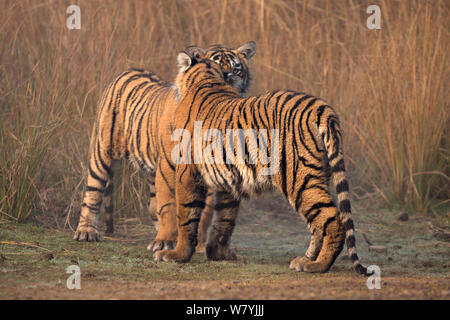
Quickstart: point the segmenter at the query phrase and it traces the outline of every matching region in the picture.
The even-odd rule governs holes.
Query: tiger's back
[[[104,102],[100,104],[100,109],[97,121],[98,132],[94,135],[101,147],[106,149],[112,159],[128,158],[141,168],[150,173],[154,173],[158,144],[155,136],[150,133],[159,131],[160,119],[169,106],[174,104],[170,102],[175,100],[174,91],[171,85],[163,81],[152,72],[139,69],[130,69],[119,76],[109,87],[106,91]]]

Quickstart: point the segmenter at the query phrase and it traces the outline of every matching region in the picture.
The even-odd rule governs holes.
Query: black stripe
[[[182,204],[185,208],[204,208],[205,206],[205,201],[195,200],[188,203]]]
[[[171,202],[169,202],[165,204],[160,207],[159,211],[156,212],[156,215],[161,216],[161,215],[163,212],[164,208],[165,208],[171,205],[175,205],[175,203]],[[165,211],[164,213],[171,212],[169,211]]]
[[[131,110],[128,120],[128,125],[129,129],[127,134],[126,141],[130,141],[131,137],[135,138],[136,136],[133,129],[134,129],[133,125],[136,121],[136,117],[144,110],[149,106],[153,106],[158,100],[160,96],[160,92],[161,87],[150,86],[146,87],[147,83],[143,83],[142,88],[146,88],[141,92],[141,85],[133,87],[133,90],[135,90],[132,101],[127,107],[128,110]],[[125,123],[126,118],[124,115],[123,119]],[[148,96],[149,92],[151,94]]]
[[[292,108],[289,112],[288,114],[286,123],[288,127],[288,130],[292,129],[291,128],[295,123],[296,122],[292,120],[295,119],[299,111],[299,108]]]
[[[345,160],[341,159],[332,167],[331,168],[331,172],[334,173],[345,171],[345,168],[344,161]]]
[[[175,171],[175,166],[173,165],[172,164],[170,160],[167,155],[167,153],[165,149],[164,144],[161,144],[162,154],[163,154],[167,164],[168,164],[171,170],[171,171]],[[185,156],[183,153],[183,157]],[[188,159],[189,161],[192,159]]]
[[[322,161],[322,158],[321,157],[317,157],[311,150],[308,145],[309,145],[305,140],[304,134],[304,130],[300,130],[300,140],[303,146],[311,157],[320,162]],[[303,109],[300,116],[299,122],[302,127],[303,118],[308,109],[312,107],[318,99],[313,97],[307,104]]]
[[[191,79],[194,77],[194,79],[196,79],[199,74],[201,73],[200,70],[196,69],[191,69],[190,72],[189,76],[186,78],[186,82],[185,82],[187,86],[191,86],[194,81],[196,81]]]
[[[144,91],[140,93],[136,102],[133,101],[130,106],[133,111],[132,112],[129,119],[129,124],[130,128],[128,136],[133,135],[134,149],[134,154],[137,154],[139,158],[143,159],[140,143],[141,137],[140,132],[143,119],[147,113],[152,110],[146,106],[151,106],[155,104],[161,96],[161,92],[165,89],[161,87],[153,88],[155,89],[151,92],[152,87],[147,87]],[[137,128],[131,125],[137,123]],[[132,130],[136,128],[136,132]]]
[[[310,117],[312,113],[313,109],[312,109],[308,112],[305,122],[306,120],[306,127],[311,138],[318,153],[319,152],[323,152],[325,150],[320,149],[316,140],[316,135],[313,133],[309,124],[310,124]],[[318,131],[318,128],[317,129]]]
[[[103,161],[100,151],[100,139],[97,139],[97,156],[103,169],[103,170],[107,172],[108,176],[111,176],[111,170],[109,166]]]
[[[162,178],[163,178],[164,182],[166,186],[169,190],[171,194],[175,194],[175,191],[174,190],[169,183],[161,168],[161,162],[158,167],[158,169]]]
[[[214,209],[219,211],[220,210],[234,208],[238,207],[240,205],[240,201],[231,201],[229,202],[223,203],[219,203],[214,206]]]
[[[132,123],[135,119],[136,113],[140,113],[142,109],[153,106],[159,98],[158,90],[163,88],[159,86],[154,85],[150,85],[146,82],[142,82],[144,83],[134,86],[132,90],[127,98],[126,102],[127,110],[131,111],[128,124],[130,128]],[[132,130],[128,130],[127,141],[133,132]],[[153,99],[151,101],[147,100],[144,103],[143,100],[149,98]],[[123,126],[127,117],[123,117]],[[144,90],[140,89],[144,88]],[[150,93],[148,97],[147,95]]]
[[[347,245],[347,248],[351,248],[355,247],[355,239],[354,235],[350,235],[352,236],[347,237],[346,241]]]
[[[105,190],[91,186],[87,186],[86,189],[86,191],[100,192],[101,193]]]
[[[235,225],[235,220],[233,219],[222,218],[218,221],[223,222],[225,222],[229,224],[230,226],[234,227]]]
[[[145,107],[143,111],[141,114],[137,114],[135,120],[138,123],[135,134],[137,135],[136,140],[136,149],[140,158],[143,159],[145,159],[144,154],[142,151],[141,140],[142,139],[141,136],[142,124],[145,117],[150,109],[146,108]],[[145,102],[142,104],[145,105]],[[149,131],[147,130],[143,129],[146,131]]]
[[[319,178],[313,175],[309,174],[307,175],[306,175],[301,186],[297,192],[295,203],[296,207],[296,210],[297,212],[301,204],[300,198],[303,192],[306,188],[307,183],[308,183],[311,178]]]
[[[327,226],[332,222],[336,220],[336,219],[335,215],[334,217],[328,218],[324,224],[323,229],[323,235],[321,236],[325,237],[327,233],[326,232]]]
[[[311,224],[314,220],[321,212],[320,208],[319,210],[318,210],[313,214],[309,216],[308,216],[307,220],[308,224]]]
[[[359,260],[357,255],[358,254],[354,253],[350,256],[350,259],[352,262],[358,260]]]
[[[317,121],[316,123],[318,129],[320,127],[320,123],[323,112],[326,106],[327,105],[322,105],[318,108],[317,113]]]
[[[93,170],[89,164],[89,172],[90,176],[94,178],[94,179],[98,181],[103,185],[101,186],[105,186],[107,181],[99,177]]]
[[[354,229],[354,225],[352,219],[348,219],[344,224],[343,227],[345,232],[349,231],[347,230],[352,230]]]
[[[336,119],[332,119],[332,121],[329,125],[331,132],[334,144],[333,149],[334,147],[334,151],[333,154],[329,155],[328,160],[329,161],[331,161],[339,155],[340,147],[340,141],[338,135],[340,135],[339,129],[340,128],[335,126],[339,126],[339,125]]]
[[[308,222],[310,222],[308,218],[308,215],[313,211],[318,209],[325,208],[334,207],[334,203],[332,201],[327,203],[319,202],[316,203],[304,214],[306,218],[307,217]]]
[[[347,199],[346,199],[339,202],[339,211],[342,213],[346,213],[351,212],[351,208],[350,201]]]
[[[200,218],[193,218],[191,219],[190,219],[186,222],[181,225],[182,226],[186,226],[190,224],[196,222],[197,224],[200,220]]]
[[[337,184],[336,187],[336,191],[338,194],[344,192],[348,192],[349,188],[349,186],[347,180],[343,180]]]
[[[116,111],[114,107],[112,115],[112,120],[110,130],[110,147],[114,146],[113,145],[113,141],[115,125],[117,112]],[[115,100],[117,100],[117,97],[115,97]]]
[[[368,273],[366,268],[360,264],[357,264],[355,267],[356,272],[358,272],[358,273],[366,276],[370,276],[374,274],[374,271],[370,273]]]
[[[99,212],[99,208],[90,206],[85,203],[81,203],[83,204],[81,206],[83,207],[87,207],[89,210],[95,212],[93,213],[97,213]]]
[[[307,159],[299,155],[298,158],[302,163],[303,165],[309,168],[322,172],[323,168],[322,166],[318,166],[314,164],[310,163],[307,162]],[[297,153],[298,155],[298,152]]]

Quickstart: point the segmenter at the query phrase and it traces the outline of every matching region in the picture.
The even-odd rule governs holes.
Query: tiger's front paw
[[[101,241],[102,239],[99,232],[98,231],[95,227],[91,226],[78,226],[78,227],[74,235],[73,239],[79,241]]]
[[[154,252],[160,251],[163,250],[172,250],[175,246],[175,241],[171,240],[155,240],[151,242],[150,242],[148,246],[147,245],[147,250]]]
[[[192,252],[189,252],[185,250],[180,250],[174,249],[176,250],[165,250],[157,251],[154,253],[154,257],[155,261],[161,261],[168,262],[172,261],[177,262],[188,262],[192,256]]]

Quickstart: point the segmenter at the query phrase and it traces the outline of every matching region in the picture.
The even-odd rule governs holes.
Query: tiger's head
[[[244,95],[248,90],[252,81],[249,65],[250,60],[256,52],[256,44],[254,41],[250,41],[236,49],[230,49],[221,45],[213,45],[205,49],[199,47],[193,46],[186,48],[185,52],[192,60],[189,64],[190,66],[195,64],[195,60],[208,59],[219,65],[222,70],[224,80],[236,90],[240,95]],[[182,61],[177,61],[181,72],[186,71],[188,66]]]

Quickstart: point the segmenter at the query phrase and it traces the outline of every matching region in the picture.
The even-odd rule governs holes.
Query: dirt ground
[[[364,280],[351,276],[323,275],[325,276],[298,280],[290,280],[274,281],[269,279],[242,281],[238,280],[226,281],[197,280],[175,281],[120,281],[90,280],[82,285],[81,290],[68,290],[64,284],[58,283],[39,283],[27,288],[16,287],[13,281],[6,281],[2,286],[9,286],[8,290],[1,290],[0,299],[132,299],[191,299],[206,300],[210,299],[229,300],[245,299],[243,300],[290,299],[298,300],[305,299],[450,299],[450,294],[448,282],[450,278],[434,277],[387,277],[383,278],[380,289],[368,290]]]
[[[117,227],[116,234],[99,243],[81,243],[71,240],[71,230],[56,230],[30,224],[17,224],[0,220],[0,299],[450,299],[450,281],[449,272],[450,242],[441,238],[428,226],[438,226],[443,230],[448,230],[448,214],[433,218],[410,212],[408,221],[400,221],[395,218],[396,212],[362,210],[356,203],[355,217],[358,251],[361,260],[366,266],[377,265],[381,270],[380,289],[368,289],[365,278],[356,274],[350,267],[350,261],[342,253],[328,273],[324,274],[299,273],[288,268],[290,260],[303,253],[308,243],[309,234],[303,221],[291,211],[288,205],[275,194],[266,194],[263,201],[255,200],[244,203],[231,244],[243,258],[236,262],[223,262],[207,261],[203,255],[195,254],[191,262],[185,264],[154,262],[150,253],[145,250],[146,244],[156,235],[150,222],[137,218],[121,220]],[[81,272],[80,289],[69,290],[65,284],[69,276],[65,269],[71,265],[79,266]],[[368,244],[362,235],[374,245],[387,247],[385,252],[369,251]]]

